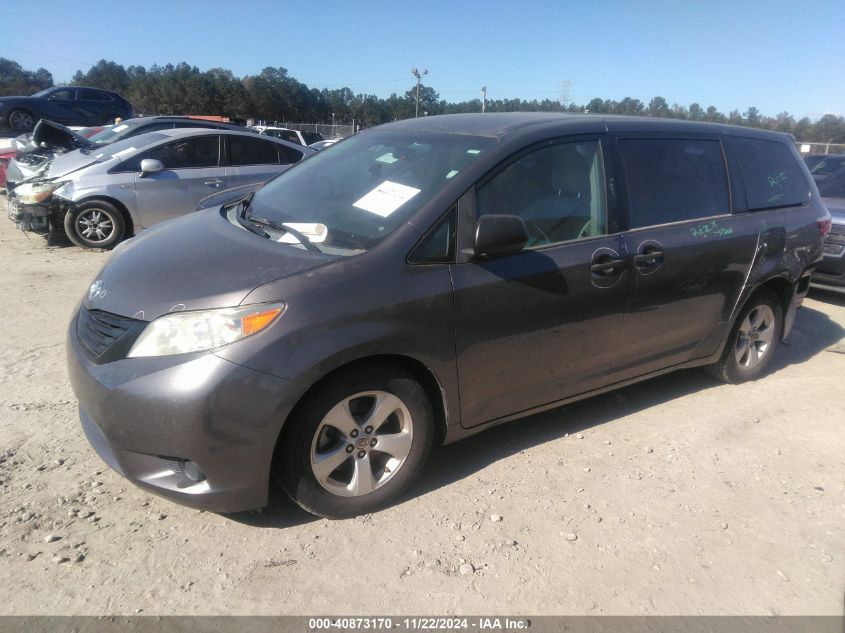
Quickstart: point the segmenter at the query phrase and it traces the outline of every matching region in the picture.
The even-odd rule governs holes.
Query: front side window
[[[754,210],[799,205],[807,202],[810,194],[810,187],[797,160],[784,144],[774,141],[733,137],[731,141],[732,148],[737,160],[745,188],[749,209]]]
[[[720,215],[730,212],[728,183],[721,143],[717,140],[691,139],[619,139],[619,148],[627,182],[629,225],[632,229]]]
[[[230,157],[230,164],[233,166],[240,166],[270,164],[279,164],[279,154],[276,144],[272,142],[253,138],[237,136],[229,136],[228,138]]]
[[[420,242],[413,250],[408,258],[409,263],[418,264],[451,263],[454,259],[455,254],[456,234],[457,222],[456,224],[457,209],[454,205],[447,214]]]
[[[187,168],[218,167],[219,144],[217,136],[205,136],[178,140],[150,150],[148,158],[160,160],[164,164],[164,168],[170,170]]]
[[[75,91],[70,89],[63,89],[50,93],[47,99],[56,101],[59,100],[73,100]]]
[[[256,217],[269,219],[277,223],[293,223],[325,225],[326,237],[319,245],[322,250],[342,255],[352,255],[374,247],[405,222],[464,169],[496,141],[492,138],[429,132],[408,132],[374,129],[351,137],[330,151],[319,152],[274,179],[257,191],[250,205],[250,212]]]
[[[528,246],[539,246],[606,234],[606,212],[604,178],[599,141],[592,140],[557,144],[527,153],[498,172],[478,189],[476,205],[478,215],[493,214],[518,215],[525,221],[530,239]]]

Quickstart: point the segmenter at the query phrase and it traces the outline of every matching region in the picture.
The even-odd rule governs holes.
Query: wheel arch
[[[341,364],[322,376],[316,381],[300,396],[283,423],[276,442],[276,451],[290,426],[286,422],[297,414],[300,408],[306,404],[309,397],[324,385],[340,374],[355,368],[371,365],[391,365],[402,368],[412,374],[424,388],[431,402],[435,417],[435,432],[434,445],[442,444],[445,438],[448,421],[448,413],[445,395],[445,391],[434,373],[423,363],[419,360],[409,356],[394,354],[378,354],[358,358]]]
[[[125,224],[126,231],[124,237],[130,237],[135,235],[135,223],[125,204],[113,197],[99,194],[88,196],[72,203],[74,207],[93,202],[101,201],[110,203],[118,209],[123,217]]]

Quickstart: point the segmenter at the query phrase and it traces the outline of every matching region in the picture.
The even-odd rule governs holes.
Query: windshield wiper
[[[252,192],[236,203],[242,205],[242,207],[235,215],[236,218],[239,224],[251,232],[265,238],[270,238],[270,235],[256,224],[252,223],[246,213],[254,192]]]
[[[321,249],[309,240],[304,234],[297,230],[284,224],[277,223],[271,220],[264,218],[256,218],[245,213],[244,220],[270,227],[276,230],[290,234],[294,237],[308,250],[314,252],[322,253]]]

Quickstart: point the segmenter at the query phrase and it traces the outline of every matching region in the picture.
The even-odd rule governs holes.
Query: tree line
[[[112,61],[102,60],[85,72],[77,71],[70,82],[74,85],[89,86],[118,91],[133,104],[136,113],[148,115],[159,114],[190,114],[223,115],[235,120],[256,119],[271,121],[331,123],[355,123],[362,128],[415,116],[416,84],[401,95],[394,93],[385,99],[371,94],[355,93],[347,87],[334,89],[309,87],[293,77],[283,67],[267,67],[258,74],[239,77],[227,69],[215,68],[204,71],[187,63],[125,67]],[[670,104],[663,96],[656,96],[647,103],[629,96],[619,101],[595,98],[585,104],[565,103],[558,100],[491,99],[485,104],[488,112],[534,111],[543,112],[582,112],[662,117],[733,124],[787,132],[804,142],[845,143],[845,118],[828,113],[815,122],[806,117],[797,120],[787,111],[768,117],[752,106],[743,112],[734,109],[725,115],[714,106]],[[0,57],[0,95],[28,94],[53,85],[52,74],[43,68],[32,71],[25,70],[16,62]],[[422,85],[420,89],[420,113],[431,115],[482,111],[481,99],[458,102],[442,101],[433,87]]]

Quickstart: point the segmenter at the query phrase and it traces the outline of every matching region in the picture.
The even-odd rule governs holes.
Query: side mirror
[[[515,253],[521,250],[528,241],[529,237],[525,223],[521,217],[513,215],[503,215],[492,214],[481,216],[477,222],[474,249],[475,256],[488,255],[502,255]]]
[[[141,175],[143,176],[147,174],[152,173],[158,172],[164,170],[164,164],[160,160],[154,159],[143,159],[141,162]]]

